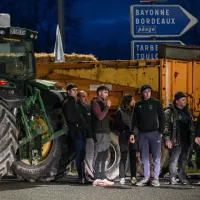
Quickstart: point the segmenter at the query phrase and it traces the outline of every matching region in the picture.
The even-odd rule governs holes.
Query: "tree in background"
[[[11,16],[11,26],[22,27],[38,31],[38,39],[35,43],[35,51],[38,52],[49,52],[47,53],[53,52],[55,43],[56,33],[56,27],[58,22],[57,18],[58,14],[57,1],[53,0],[22,0],[18,1],[14,0],[9,0],[1,2],[0,7],[0,13],[9,13]],[[79,26],[80,24],[78,19],[71,15],[72,9],[77,0],[69,0],[65,2],[65,28],[66,48],[71,43],[75,43],[79,34]]]

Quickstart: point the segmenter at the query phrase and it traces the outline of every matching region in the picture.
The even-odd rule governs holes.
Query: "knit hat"
[[[180,91],[178,92],[174,95],[174,99],[175,101],[180,99],[181,98],[186,97],[184,93]]]
[[[76,84],[72,83],[69,83],[66,88],[67,91],[73,88],[78,88]]]
[[[140,93],[141,91],[141,95],[144,91],[144,90],[148,89],[152,90],[151,86],[149,85],[143,85],[141,88]]]

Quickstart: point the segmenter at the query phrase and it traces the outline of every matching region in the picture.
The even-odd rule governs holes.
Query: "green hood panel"
[[[45,80],[35,79],[36,80],[32,80],[28,81],[28,83],[39,88],[46,90],[54,90],[59,91],[63,92],[61,91],[65,92],[65,89],[60,87],[60,84],[57,82],[49,81]]]

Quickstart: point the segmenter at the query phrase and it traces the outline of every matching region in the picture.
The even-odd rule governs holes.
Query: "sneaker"
[[[180,181],[182,185],[190,185],[190,182],[185,179],[186,180],[182,180]]]
[[[126,184],[125,183],[125,178],[121,178],[120,183],[122,185]]]
[[[174,177],[172,179],[171,177],[169,184],[172,185],[178,185],[178,183]]]
[[[131,182],[132,185],[135,185],[137,183],[137,179],[134,177],[132,177]]]
[[[153,179],[153,181],[151,183],[152,186],[159,187],[160,185],[160,183],[158,179]]]
[[[106,179],[103,179],[102,182],[105,183],[106,186],[114,185],[114,182],[110,181]]]
[[[102,182],[102,180],[100,179],[96,179],[95,181],[94,179],[93,186],[99,186]]]
[[[148,184],[149,180],[145,179],[143,179],[135,184],[138,186],[144,186]]]

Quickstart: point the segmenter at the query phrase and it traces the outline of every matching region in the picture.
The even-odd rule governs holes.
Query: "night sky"
[[[76,53],[93,54],[100,60],[105,59],[109,60],[114,59],[131,59],[131,42],[132,38],[130,34],[130,5],[139,4],[139,0],[65,0],[65,36],[66,40],[65,47],[66,45],[65,53]],[[57,19],[57,2],[54,0],[18,0],[20,1],[12,0],[4,0],[0,6],[0,13],[11,13],[12,26],[19,26],[35,30],[39,32],[39,36],[38,40],[35,44],[35,50],[38,52],[45,52],[52,53],[54,48]],[[177,4],[183,7],[200,21],[200,1],[198,0],[168,0],[167,4]],[[190,45],[200,45],[200,22],[199,22],[180,38],[169,38],[175,40],[180,40],[184,43]]]

